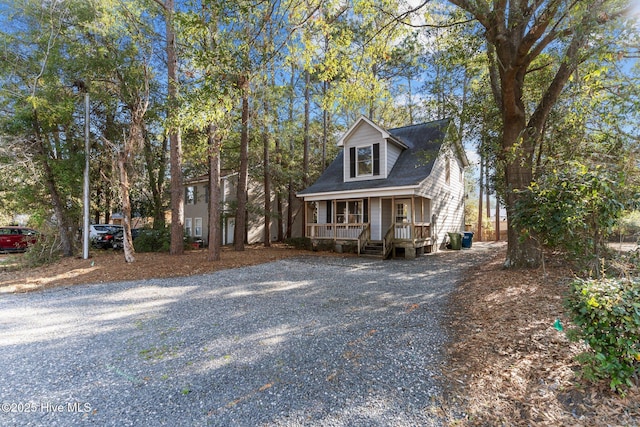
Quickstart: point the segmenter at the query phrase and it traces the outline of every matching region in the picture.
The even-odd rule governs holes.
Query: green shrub
[[[45,227],[41,231],[35,244],[29,245],[25,254],[21,258],[21,263],[22,267],[31,268],[52,263],[60,259],[62,255],[62,250],[58,232],[53,227]]]
[[[289,245],[297,249],[308,250],[312,250],[312,244],[310,239],[306,237],[296,237],[294,238],[290,238],[285,240],[285,244]]]
[[[525,190],[520,192],[511,224],[524,236],[531,236],[546,247],[566,251],[575,260],[589,266],[594,259],[598,262],[605,245],[605,238],[609,235],[621,216],[625,207],[632,206],[638,201],[625,192],[626,188],[623,178],[599,166],[590,168],[577,162],[557,163],[555,168],[550,170]]]
[[[314,252],[315,251],[320,251],[331,252],[335,250],[335,243],[332,241],[319,241],[314,247],[312,244]]]
[[[604,279],[577,279],[572,284],[573,294],[569,301],[569,307],[572,313],[573,322],[580,328],[572,333],[574,339],[582,339],[590,346],[590,351],[579,356],[585,378],[592,381],[608,380],[612,390],[624,394],[627,387],[633,386],[631,381],[640,371],[640,279]]]
[[[138,252],[168,252],[170,248],[170,228],[167,228],[156,230],[149,229],[141,230],[139,236],[135,239],[134,244],[135,250]]]

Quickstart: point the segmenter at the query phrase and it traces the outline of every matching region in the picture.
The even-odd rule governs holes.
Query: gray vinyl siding
[[[363,181],[382,178],[386,177],[384,169],[382,166],[386,160],[386,141],[382,138],[382,134],[377,130],[368,124],[363,122],[351,135],[345,143],[343,150],[344,154],[343,159],[343,178],[345,182],[352,181]],[[359,177],[350,178],[350,152],[349,148],[354,147],[370,146],[377,143],[380,144],[380,175]]]
[[[317,207],[318,205],[317,212],[317,223],[322,224],[328,223],[327,222],[327,217],[326,219],[327,211],[327,203],[331,203],[330,202],[324,201],[319,201]],[[310,222],[312,221],[307,221]]]
[[[382,235],[381,227],[382,215],[381,198],[371,198],[369,203],[370,207],[370,218],[369,218],[371,230],[371,240],[382,240]]]
[[[223,244],[233,244],[233,231],[235,219],[235,213],[230,210],[232,205],[237,199],[237,174],[221,177],[221,206],[223,219],[222,224]],[[248,243],[264,242],[264,215],[256,212],[260,212],[264,205],[264,191],[261,183],[250,179],[248,192],[250,205],[261,208],[249,214],[248,223]],[[196,183],[189,183],[184,186],[197,186],[197,199],[195,204],[185,204],[184,219],[191,218],[192,222],[192,236],[195,229],[195,218],[202,218],[202,239],[208,245],[209,224],[207,195],[206,188],[207,184],[201,181]],[[275,198],[272,194],[272,218],[270,226],[272,239],[277,238],[277,223],[276,219],[277,209]],[[300,235],[301,223],[301,214],[295,218],[295,223],[292,227],[292,232],[294,236]],[[299,202],[295,201],[293,212],[298,211],[297,207]],[[286,216],[287,205],[285,201],[283,208]]]
[[[464,232],[464,179],[460,180],[459,171],[462,166],[457,158],[452,151],[444,147],[435,163],[431,174],[423,183],[422,187],[418,194],[431,200],[430,207],[431,215],[438,215],[434,225],[432,222],[432,229],[437,241],[438,247],[443,247],[447,239],[447,232]],[[447,184],[445,174],[447,154],[450,161],[450,179]]]
[[[383,238],[385,233],[391,225],[393,220],[393,212],[392,203],[391,199],[382,199],[382,212],[381,219],[382,217],[381,232],[381,239]]]
[[[390,143],[386,143],[386,172],[387,176],[390,171],[391,171],[402,151],[402,149]]]

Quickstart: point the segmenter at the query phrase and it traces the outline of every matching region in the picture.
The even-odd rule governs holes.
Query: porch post
[[[412,195],[411,200],[411,208],[412,212],[411,225],[410,224],[411,230],[411,234],[412,240],[415,246],[416,236],[416,226],[415,228],[416,221],[415,200],[415,195]],[[415,253],[414,256],[415,258]]]
[[[391,201],[391,208],[392,222],[393,230],[392,237],[393,235],[393,240],[395,240],[395,231],[396,217],[397,213],[396,211],[395,196],[392,196]],[[394,247],[394,258],[395,256],[395,245]]]
[[[336,212],[337,205],[335,197],[333,200],[332,198],[332,221],[333,227],[332,225],[334,243],[335,243],[337,236],[337,232],[336,228],[337,222],[336,223],[337,214],[337,210]]]
[[[307,213],[308,205],[306,199],[303,199],[303,228],[304,232],[302,237],[307,237],[307,231],[308,233],[307,224]]]

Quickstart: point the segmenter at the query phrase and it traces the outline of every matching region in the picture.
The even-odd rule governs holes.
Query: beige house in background
[[[209,203],[208,176],[204,176],[185,181],[184,189],[185,193],[184,223],[186,236],[197,240],[201,239],[204,245],[208,245],[208,235],[209,231],[208,216]],[[237,191],[238,173],[228,172],[223,172],[220,180],[221,194],[221,237],[223,245],[229,245],[234,243],[236,193]],[[246,240],[249,244],[264,242],[264,190],[263,185],[250,178],[248,185],[248,214]],[[271,236],[272,240],[277,239],[276,203],[272,196],[272,205]],[[299,236],[301,228],[301,213],[294,220],[292,228],[292,236]],[[284,226],[284,231],[286,235],[286,200],[283,207],[285,219]],[[299,204],[293,206],[295,215],[299,209]]]

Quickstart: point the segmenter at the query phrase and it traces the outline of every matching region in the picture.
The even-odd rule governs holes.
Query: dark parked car
[[[38,237],[38,232],[35,230],[30,228],[13,226],[9,226],[5,227],[0,227],[0,252],[18,252],[25,251],[30,244],[35,244]]]
[[[108,225],[101,225],[98,233],[95,237],[91,239],[93,246],[99,248],[103,249],[107,249],[112,248],[114,243],[114,239],[118,233],[121,233],[122,227],[116,225],[112,226]]]
[[[123,237],[124,231],[125,230],[121,229],[119,231],[115,233],[112,244],[113,249],[122,249],[123,247]],[[132,239],[135,240],[140,234],[140,232],[144,229],[140,228],[133,228],[132,230],[131,228]]]

